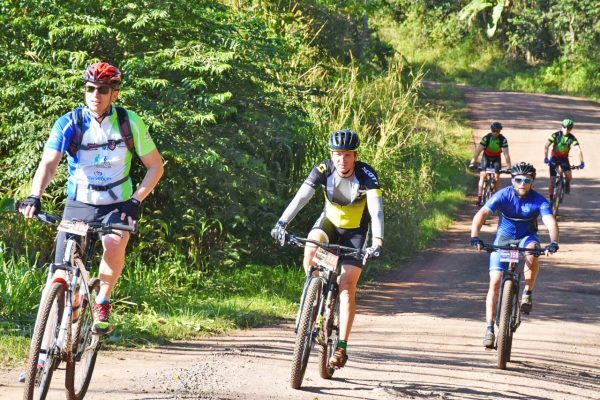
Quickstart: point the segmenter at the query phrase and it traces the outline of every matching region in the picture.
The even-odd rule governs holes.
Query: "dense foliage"
[[[447,0],[390,0],[389,4],[394,10],[395,19],[405,27],[408,35],[425,37],[427,41],[418,47],[426,52],[433,47],[439,49],[436,59],[417,58],[416,61],[434,64],[447,75],[463,77],[469,76],[473,82],[491,84],[502,87],[511,86],[515,89],[540,90],[600,97],[600,2],[593,0],[522,0],[506,1],[464,0],[459,2]],[[531,81],[524,83],[517,80]],[[459,65],[445,65],[454,63]]]
[[[140,233],[129,246],[128,264],[113,297],[122,336],[154,340],[163,336],[180,338],[232,325],[244,326],[289,313],[301,290],[302,273],[295,269],[271,267],[284,260],[297,262],[299,254],[289,249],[277,250],[268,232],[312,166],[326,156],[325,139],[331,131],[347,126],[361,133],[360,158],[375,166],[383,184],[386,221],[386,253],[388,262],[423,246],[429,237],[448,223],[447,213],[461,200],[461,188],[452,187],[459,179],[465,132],[422,97],[421,73],[408,67],[403,58],[373,34],[370,16],[389,8],[385,2],[321,0],[298,2],[232,0],[105,2],[0,0],[0,74],[5,80],[0,96],[0,209],[10,204],[2,198],[24,198],[53,121],[83,101],[81,72],[88,63],[103,59],[118,65],[125,75],[119,103],[142,116],[166,162],[164,178],[145,204]],[[51,260],[53,233],[48,227],[0,213],[0,329],[7,320],[10,327],[26,337],[36,308],[44,271],[30,268]],[[43,199],[46,210],[61,212],[67,168],[63,164]],[[318,195],[290,227],[304,233],[322,208],[322,199]],[[133,179],[138,183],[143,172],[137,163]]]
[[[211,1],[196,2],[88,3],[46,1],[23,4],[4,1],[1,15],[8,28],[0,33],[2,43],[0,74],[6,78],[6,87],[0,94],[0,190],[9,196],[24,197],[52,121],[82,101],[80,72],[89,62],[101,59],[113,62],[124,71],[125,83],[121,92],[121,104],[136,111],[148,124],[166,163],[166,173],[156,193],[147,201],[140,240],[134,247],[147,258],[182,252],[197,267],[228,264],[241,259],[266,257],[272,245],[266,233],[309,168],[325,154],[321,144],[328,132],[348,125],[365,135],[367,155],[393,149],[388,137],[414,138],[416,146],[423,131],[408,111],[416,108],[418,78],[408,77],[396,60],[381,84],[368,77],[385,72],[391,51],[376,40],[367,40],[362,18],[368,10],[359,2],[336,9],[334,3],[281,5],[258,2],[250,7]],[[43,201],[50,209],[59,209],[64,195],[65,169],[61,169]],[[423,153],[404,150],[395,157],[377,161],[397,171],[405,157]],[[8,229],[5,238],[12,248],[19,248],[23,229]],[[387,99],[379,99],[371,84],[391,92]],[[383,175],[383,182],[395,185],[393,177]],[[395,98],[404,99],[397,105],[384,103]],[[348,75],[344,66],[349,62],[354,72]],[[411,169],[421,169],[417,156]],[[357,96],[346,102],[341,96]]]

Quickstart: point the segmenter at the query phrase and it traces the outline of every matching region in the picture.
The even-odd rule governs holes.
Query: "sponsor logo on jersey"
[[[371,178],[376,185],[379,185],[378,179],[377,179],[376,175],[365,166],[363,166],[362,169],[365,174]]]

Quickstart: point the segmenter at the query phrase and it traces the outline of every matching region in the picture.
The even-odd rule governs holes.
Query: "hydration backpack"
[[[117,113],[119,128],[121,135],[121,139],[103,144],[88,146],[83,146],[82,143],[84,132],[84,127],[82,111],[83,107],[78,107],[72,111],[74,123],[74,131],[71,138],[67,152],[73,157],[74,157],[80,149],[88,150],[93,148],[107,146],[112,150],[120,143],[124,142],[129,150],[129,151],[134,152],[134,144],[132,132],[127,112],[124,108],[115,105],[115,109]]]

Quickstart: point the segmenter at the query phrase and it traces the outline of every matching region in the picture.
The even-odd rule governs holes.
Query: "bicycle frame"
[[[296,389],[300,388],[308,362],[310,354],[315,344],[319,346],[319,372],[322,378],[331,379],[335,370],[328,362],[329,357],[333,354],[333,345],[336,337],[339,332],[339,326],[335,327],[336,307],[339,301],[339,288],[337,280],[341,274],[342,262],[341,255],[350,255],[364,260],[364,251],[352,248],[298,237],[292,234],[288,236],[290,244],[302,247],[307,243],[315,244],[317,248],[313,261],[316,263],[308,269],[295,325],[296,339],[292,361],[291,377],[290,382],[292,388]]]
[[[99,281],[88,277],[92,258],[100,234],[118,233],[113,230],[135,232],[137,226],[95,222],[86,223],[82,221],[61,221],[60,216],[39,212],[36,218],[46,224],[58,226],[58,230],[67,233],[64,256],[60,263],[49,264],[45,287],[42,293],[31,344],[27,367],[29,372],[23,376],[26,384],[24,398],[45,398],[52,379],[52,372],[57,369],[61,362],[65,361],[67,365],[65,383],[69,398],[82,399],[88,387],[100,342],[100,338],[91,331],[92,301],[92,291]],[[85,354],[91,355],[80,365],[84,369],[76,373],[75,363],[81,361]],[[84,379],[75,386],[75,375]],[[16,208],[20,208],[20,203],[16,202]],[[80,312],[75,316],[76,309]]]
[[[339,291],[337,279],[341,271],[341,259],[338,258],[335,268],[333,270],[323,262],[318,262],[316,266],[311,266],[307,274],[304,286],[299,311],[303,308],[306,296],[306,291],[312,279],[318,279],[322,281],[322,290],[318,307],[318,313],[319,315],[313,336],[315,338],[323,339],[319,334],[323,327],[323,321],[327,319],[324,313],[328,310],[332,310],[331,304]],[[297,316],[295,326],[295,333],[298,329],[299,319]],[[313,275],[313,273],[318,271],[318,275]]]

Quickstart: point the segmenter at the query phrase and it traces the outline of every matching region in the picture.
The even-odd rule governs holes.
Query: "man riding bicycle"
[[[569,154],[571,147],[575,146],[577,148],[580,162],[579,169],[583,169],[585,165],[581,148],[577,139],[571,132],[575,123],[570,119],[563,119],[561,130],[553,133],[548,139],[545,145],[544,152],[544,162],[549,165],[550,179],[548,188],[550,201],[553,201],[555,178],[557,175],[556,165],[560,165],[565,175],[565,193],[570,194],[570,183],[572,179],[571,165],[569,159]],[[551,157],[548,159],[548,149],[552,145]]]
[[[533,183],[536,176],[536,169],[530,164],[521,162],[511,167],[512,185],[505,188],[495,193],[492,197],[477,213],[473,218],[471,230],[471,245],[479,250],[483,250],[483,242],[479,238],[480,231],[487,218],[495,212],[499,211],[499,222],[494,244],[501,246],[515,244],[522,248],[528,248],[535,249],[540,248],[540,242],[537,236],[538,227],[537,220],[540,215],[544,224],[548,229],[551,242],[547,249],[549,253],[555,253],[558,249],[559,230],[548,202],[542,195],[533,190]],[[494,330],[494,318],[502,272],[507,268],[508,263],[500,263],[500,253],[494,251],[490,256],[489,272],[490,276],[490,283],[486,301],[486,319],[487,327],[483,343],[486,348],[493,348],[495,339]],[[522,312],[528,314],[532,308],[532,294],[539,269],[539,258],[530,254],[526,254],[524,274],[525,278],[525,285],[520,307]]]
[[[118,98],[122,75],[116,67],[105,62],[98,62],[87,67],[83,75],[86,107],[80,107],[62,116],[55,122],[44,148],[43,155],[32,182],[30,194],[23,202],[19,210],[26,218],[33,218],[42,208],[42,195],[54,176],[63,154],[67,153],[68,170],[67,197],[63,220],[79,219],[88,222],[106,222],[135,224],[143,201],[157,184],[163,174],[163,161],[143,121],[134,112],[112,105]],[[111,293],[124,267],[126,246],[129,239],[129,232],[102,236],[103,254],[99,270],[100,286],[95,305],[93,331],[100,336],[109,333],[113,330],[109,322]],[[134,192],[130,175],[131,163],[135,152],[146,169],[146,175]],[[64,259],[66,232],[59,232],[56,242],[55,263],[60,264]]]
[[[505,160],[510,170],[511,164],[507,139],[501,133],[503,127],[500,122],[494,121],[490,126],[491,131],[483,137],[476,149],[472,158],[469,164],[469,168],[473,169],[479,154],[483,152],[480,176],[478,187],[478,196],[477,205],[481,207],[483,189],[486,173],[486,169],[491,168],[495,169],[496,173],[494,177],[494,192],[499,189],[499,172],[501,168],[501,154],[504,154]]]
[[[310,200],[318,187],[323,187],[325,194],[325,209],[317,220],[309,233],[308,238],[313,240],[338,244],[359,249],[365,248],[370,221],[372,226],[372,246],[366,249],[367,258],[375,258],[379,256],[383,245],[383,206],[382,195],[377,174],[371,166],[358,160],[357,148],[360,142],[357,133],[350,130],[339,130],[330,135],[328,143],[330,151],[330,158],[315,166],[272,230],[271,235],[277,240],[285,239],[287,225]],[[342,271],[339,282],[340,292],[340,310],[339,339],[334,353],[329,361],[330,365],[337,368],[343,367],[347,360],[347,343],[355,315],[355,298],[356,286],[361,273],[362,262],[351,257],[342,257]],[[317,247],[306,244],[303,265],[306,271],[314,264],[313,260]]]

